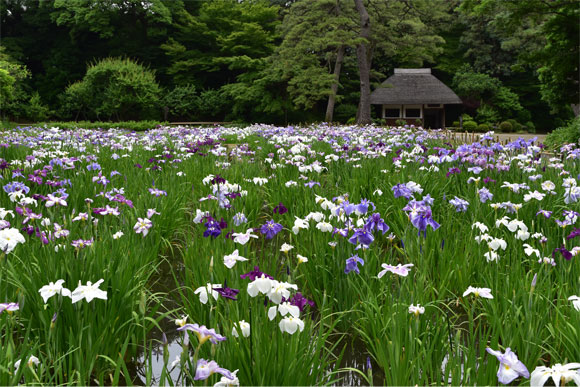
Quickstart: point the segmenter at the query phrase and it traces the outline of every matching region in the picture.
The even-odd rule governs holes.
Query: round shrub
[[[507,121],[504,121],[500,123],[499,128],[500,131],[506,133],[508,133],[512,131],[513,127],[511,123]]]
[[[453,121],[452,124],[453,127],[458,127],[460,126],[460,122],[458,121]]]
[[[534,123],[530,121],[529,121],[525,124],[525,128],[528,133],[536,133],[536,129]]]
[[[507,121],[511,123],[512,127],[512,132],[519,132],[522,130],[523,126],[518,122],[514,119],[508,119]]]
[[[465,131],[471,132],[475,131],[478,125],[477,124],[475,121],[467,121],[463,123],[463,127]]]
[[[107,58],[89,65],[83,80],[68,87],[65,93],[71,98],[79,97],[82,104],[89,118],[122,120],[156,118],[160,116],[159,102],[160,88],[155,79],[154,72],[136,62],[129,59]]]
[[[477,132],[484,133],[488,132],[490,129],[489,125],[482,123],[483,124],[479,124],[476,129]]]

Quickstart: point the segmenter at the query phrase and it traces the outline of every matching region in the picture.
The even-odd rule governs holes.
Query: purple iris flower
[[[536,213],[536,216],[540,215],[540,214],[544,216],[546,218],[550,218],[552,214],[552,211],[549,211],[541,209]]]
[[[243,223],[247,223],[248,220],[247,219],[245,215],[245,214],[238,212],[233,218],[234,223],[236,226],[240,226]]]
[[[31,174],[29,174],[27,180],[37,184],[40,185],[44,182],[43,181],[42,177],[38,176],[35,176]]]
[[[266,224],[262,225],[261,230],[260,228],[261,233],[265,235],[267,239],[271,239],[284,228],[283,227],[280,223],[275,223],[274,220],[269,220]]]
[[[312,188],[316,185],[321,186],[319,182],[311,181],[307,182],[309,183],[304,183],[305,188],[306,186],[310,188]]]
[[[240,278],[243,279],[249,278],[250,281],[254,281],[256,278],[260,278],[263,274],[266,278],[272,279],[275,279],[271,276],[265,273],[260,271],[259,266],[255,266],[253,271],[240,275]]]
[[[209,378],[213,373],[218,373],[224,376],[229,379],[234,380],[236,376],[228,370],[221,367],[214,361],[208,361],[204,359],[200,359],[197,363],[195,376],[193,380],[204,380]]]
[[[555,219],[556,224],[561,227],[565,227],[572,224],[572,222],[568,219],[566,218],[562,221],[558,220],[560,219]]]
[[[486,188],[481,188],[481,189],[477,191],[480,199],[481,203],[485,203],[487,201],[492,199],[493,198],[493,194]]]
[[[454,198],[449,201],[449,203],[455,206],[456,212],[466,212],[469,204],[469,202],[456,196]]]
[[[364,227],[370,231],[372,231],[376,229],[381,231],[383,235],[389,230],[389,227],[384,221],[381,217],[379,213],[375,213],[369,217]]]
[[[3,186],[3,188],[6,193],[10,193],[18,191],[22,191],[26,194],[28,194],[30,190],[31,189],[24,184],[24,183],[18,181],[14,181],[12,182],[7,184]]]
[[[227,298],[233,300],[237,300],[236,296],[239,292],[239,290],[231,288],[225,287],[221,288],[214,288],[215,291],[219,293],[222,297]]]
[[[428,194],[424,196],[421,201],[425,204],[429,206],[432,206],[434,203],[434,199],[429,195],[431,194]]]
[[[24,178],[23,173],[22,175],[23,169],[16,169],[12,171],[12,179],[14,179],[18,177],[20,177]]]
[[[219,222],[218,224],[220,228],[221,230],[222,228],[222,230],[227,228],[228,226],[227,222],[225,221],[223,217],[222,217]]]
[[[204,237],[209,237],[210,235],[215,238],[221,234],[221,229],[219,223],[214,220],[211,220],[207,222],[203,225],[207,228],[206,229],[203,234]]]
[[[297,306],[302,313],[307,304],[308,305],[309,305],[312,309],[315,305],[314,301],[309,300],[302,295],[302,293],[298,292],[289,299],[288,302],[292,305]]]
[[[347,237],[349,229],[347,228],[340,229],[335,227],[332,232],[332,234],[333,236],[337,234],[341,235],[343,237]]]
[[[275,213],[279,213],[280,215],[284,214],[288,212],[287,208],[284,206],[282,202],[281,202],[275,207],[274,208],[273,212]]]
[[[374,211],[376,208],[373,202],[368,201],[370,200],[364,199],[362,200],[361,200],[360,204],[356,205],[356,211],[357,211],[362,214],[366,214],[368,210],[370,205],[372,205]]]
[[[508,384],[510,383],[519,377],[529,378],[530,376],[529,372],[524,364],[520,361],[515,353],[508,347],[504,353],[492,349],[488,347],[486,351],[497,358],[500,363],[499,368],[497,373],[498,381],[503,384]]]
[[[183,326],[176,329],[179,331],[192,331],[197,334],[200,341],[209,339],[210,342],[214,344],[218,344],[218,342],[227,340],[225,339],[227,338],[219,334],[213,328],[209,329],[204,325],[200,326],[197,324],[186,324]]]
[[[213,185],[217,184],[221,184],[226,182],[226,180],[218,174],[211,180],[211,184]]]
[[[364,260],[356,255],[354,255],[347,259],[346,258],[346,263],[345,274],[347,274],[352,271],[354,271],[358,274],[360,274],[360,272],[358,267],[358,263],[359,263],[364,266]]]
[[[91,246],[93,243],[93,239],[86,240],[80,239],[76,240],[73,240],[71,244],[74,247],[80,249]]]
[[[572,259],[572,255],[571,252],[566,249],[564,245],[563,245],[559,248],[555,248],[552,253],[552,258],[554,258],[556,252],[560,252],[562,255],[566,260],[570,260]]]
[[[86,166],[87,170],[92,171],[101,170],[101,165],[95,162]]]
[[[334,215],[336,216],[340,216],[342,210],[346,216],[350,216],[356,209],[356,206],[352,204],[347,200],[345,200],[338,206],[334,209]]]
[[[461,173],[461,170],[459,168],[453,167],[454,168],[449,168],[448,173],[447,171],[446,177],[448,177],[452,175],[452,174],[456,174]]]
[[[151,194],[157,197],[162,196],[162,195],[167,196],[167,192],[156,188],[150,188],[148,189]]]
[[[358,243],[368,246],[374,241],[374,238],[370,230],[366,230],[364,227],[361,229],[355,229],[354,233],[348,241],[351,243],[356,245]]]
[[[437,222],[432,219],[431,207],[422,202],[410,201],[407,206],[402,209],[407,212],[410,220],[414,227],[416,227],[419,231],[419,236],[423,231],[426,235],[426,229],[428,225],[434,230],[438,229],[440,226]]]
[[[491,182],[492,183],[496,183],[496,180],[494,180],[489,177],[485,177],[483,180],[484,184],[485,182],[486,184]]]
[[[580,236],[580,228],[576,228],[565,238],[568,240],[572,239],[576,237]]]
[[[394,186],[393,185],[392,189],[395,198],[402,197],[409,199],[412,195],[412,191],[404,184],[398,184]]]

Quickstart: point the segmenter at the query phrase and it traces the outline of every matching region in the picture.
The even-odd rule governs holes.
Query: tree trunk
[[[360,97],[357,115],[357,125],[366,125],[371,123],[370,94],[370,67],[368,61],[367,45],[370,40],[371,32],[370,18],[362,0],[354,0],[356,8],[360,16],[360,26],[361,30],[359,36],[366,41],[357,45],[357,59],[359,71],[360,85]]]
[[[333,114],[336,97],[338,89],[342,63],[343,61],[345,48],[342,44],[338,49],[337,56],[334,68],[334,81],[331,87],[331,94],[329,95],[327,107],[326,112],[325,121],[330,123],[333,119]]]

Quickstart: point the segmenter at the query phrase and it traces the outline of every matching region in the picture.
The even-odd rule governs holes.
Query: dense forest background
[[[511,118],[530,129],[549,131],[578,114],[579,86],[579,3],[575,0],[354,0],[217,0],[211,1],[155,0],[1,0],[0,103],[3,118],[23,122],[46,120],[161,120],[265,122],[279,124],[320,121],[353,122],[360,112],[363,73],[368,72],[371,90],[391,75],[395,67],[431,67],[435,76],[454,89],[464,102],[464,112],[479,122],[494,124]],[[363,27],[366,12],[368,28]]]

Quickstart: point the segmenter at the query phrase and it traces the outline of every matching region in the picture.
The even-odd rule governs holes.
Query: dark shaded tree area
[[[0,3],[1,46],[0,57],[0,107],[4,118],[23,121],[50,119],[104,119],[151,118],[175,120],[230,120],[278,123],[314,121],[369,122],[368,89],[372,90],[398,67],[432,67],[436,76],[449,85],[465,100],[464,111],[482,122],[492,123],[511,118],[549,131],[573,116],[578,104],[578,38],[579,2],[567,0],[458,0],[447,2],[436,0],[243,0],[190,1],[186,0],[5,0]],[[111,82],[106,91],[86,73],[89,68],[93,74],[106,71]],[[102,100],[104,95],[129,95],[120,103]],[[130,59],[135,65],[106,58]],[[140,71],[153,76],[141,77],[131,73]]]

